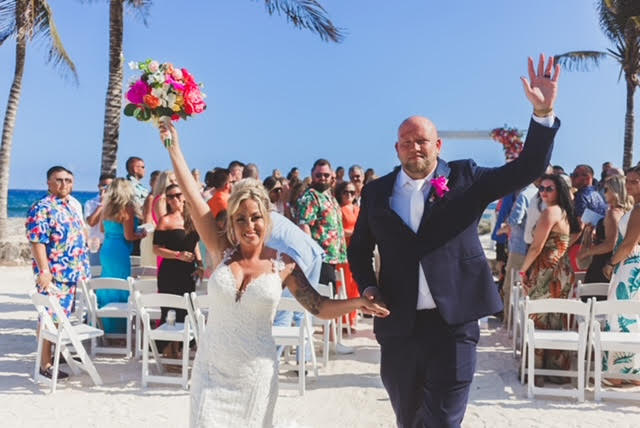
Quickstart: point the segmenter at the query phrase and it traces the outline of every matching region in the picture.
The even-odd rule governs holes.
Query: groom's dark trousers
[[[532,119],[522,153],[517,159],[499,168],[481,168],[471,160],[448,162],[439,159],[434,177],[447,177],[449,190],[442,198],[434,194],[433,186],[426,200],[421,224],[415,233],[389,206],[399,168],[363,188],[360,212],[348,251],[351,269],[362,293],[368,286],[377,287],[391,313],[387,318],[375,318],[374,331],[381,346],[381,378],[390,398],[399,427],[459,427],[463,418],[475,367],[478,332],[477,319],[501,311],[502,303],[478,237],[477,226],[484,210],[489,203],[524,187],[540,176],[549,163],[555,134],[560,124],[557,118],[552,127],[545,127]],[[422,268],[437,309],[417,310],[419,263]],[[380,255],[380,272],[377,278],[372,265],[372,253],[377,245]]]

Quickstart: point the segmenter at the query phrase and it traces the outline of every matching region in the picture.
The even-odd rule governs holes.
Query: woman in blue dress
[[[138,209],[134,202],[134,190],[131,182],[123,178],[116,178],[112,183],[105,196],[102,226],[104,230],[105,237],[100,254],[102,269],[101,278],[117,278],[126,279],[131,273],[130,257],[133,245],[131,241],[141,239],[145,235],[134,232],[137,225]],[[127,302],[130,292],[121,290],[96,290],[98,308],[112,302]],[[103,318],[102,321],[105,333],[126,333],[126,320],[122,318]]]

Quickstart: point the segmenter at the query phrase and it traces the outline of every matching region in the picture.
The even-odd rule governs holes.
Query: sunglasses
[[[58,185],[68,184],[72,184],[73,182],[74,181],[70,178],[56,178],[55,181]]]
[[[278,193],[282,192],[282,188],[278,187],[279,188],[275,188],[271,190],[271,192],[275,192]]]
[[[317,178],[330,178],[331,174],[329,173],[316,173],[315,176]]]
[[[167,194],[166,197],[170,199],[178,199],[182,197],[184,195],[181,193],[176,193],[172,194]]]
[[[540,186],[538,189],[540,193],[544,193],[545,192],[550,193],[554,191],[555,191],[555,187],[551,186]]]
[[[346,190],[342,192],[344,193],[342,194],[354,196],[357,193],[354,191]]]

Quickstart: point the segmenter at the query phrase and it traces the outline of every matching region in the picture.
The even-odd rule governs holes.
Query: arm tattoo
[[[308,280],[297,264],[290,276],[290,280],[295,281],[295,287],[294,296],[302,306],[304,306],[312,315],[319,315],[321,305],[326,298],[320,295],[310,284]]]

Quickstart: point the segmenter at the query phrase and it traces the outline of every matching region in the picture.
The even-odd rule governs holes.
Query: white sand
[[[55,395],[48,394],[48,389],[32,383],[36,343],[34,333],[36,314],[26,295],[32,286],[31,272],[28,267],[0,267],[0,427],[31,427],[48,426],[55,421],[60,427],[186,427],[188,415],[188,393],[179,387],[151,385],[146,391],[140,388],[141,362],[117,357],[98,357],[94,362],[105,383],[102,387],[94,387],[86,374],[60,383]],[[636,402],[610,401],[595,404],[592,391],[587,391],[587,401],[581,404],[562,398],[526,399],[526,388],[518,383],[516,362],[507,346],[509,342],[503,330],[483,330],[478,350],[478,365],[464,424],[465,428],[476,427],[635,427],[640,426],[640,409]],[[293,389],[281,390],[276,411],[276,421],[295,421],[302,426],[321,427],[394,427],[393,412],[379,377],[379,352],[369,323],[361,323],[362,329],[345,343],[356,348],[355,354],[344,356],[332,355],[329,367],[320,369],[319,378],[309,377],[307,394],[300,398]],[[282,376],[284,382],[296,382],[294,377]]]

